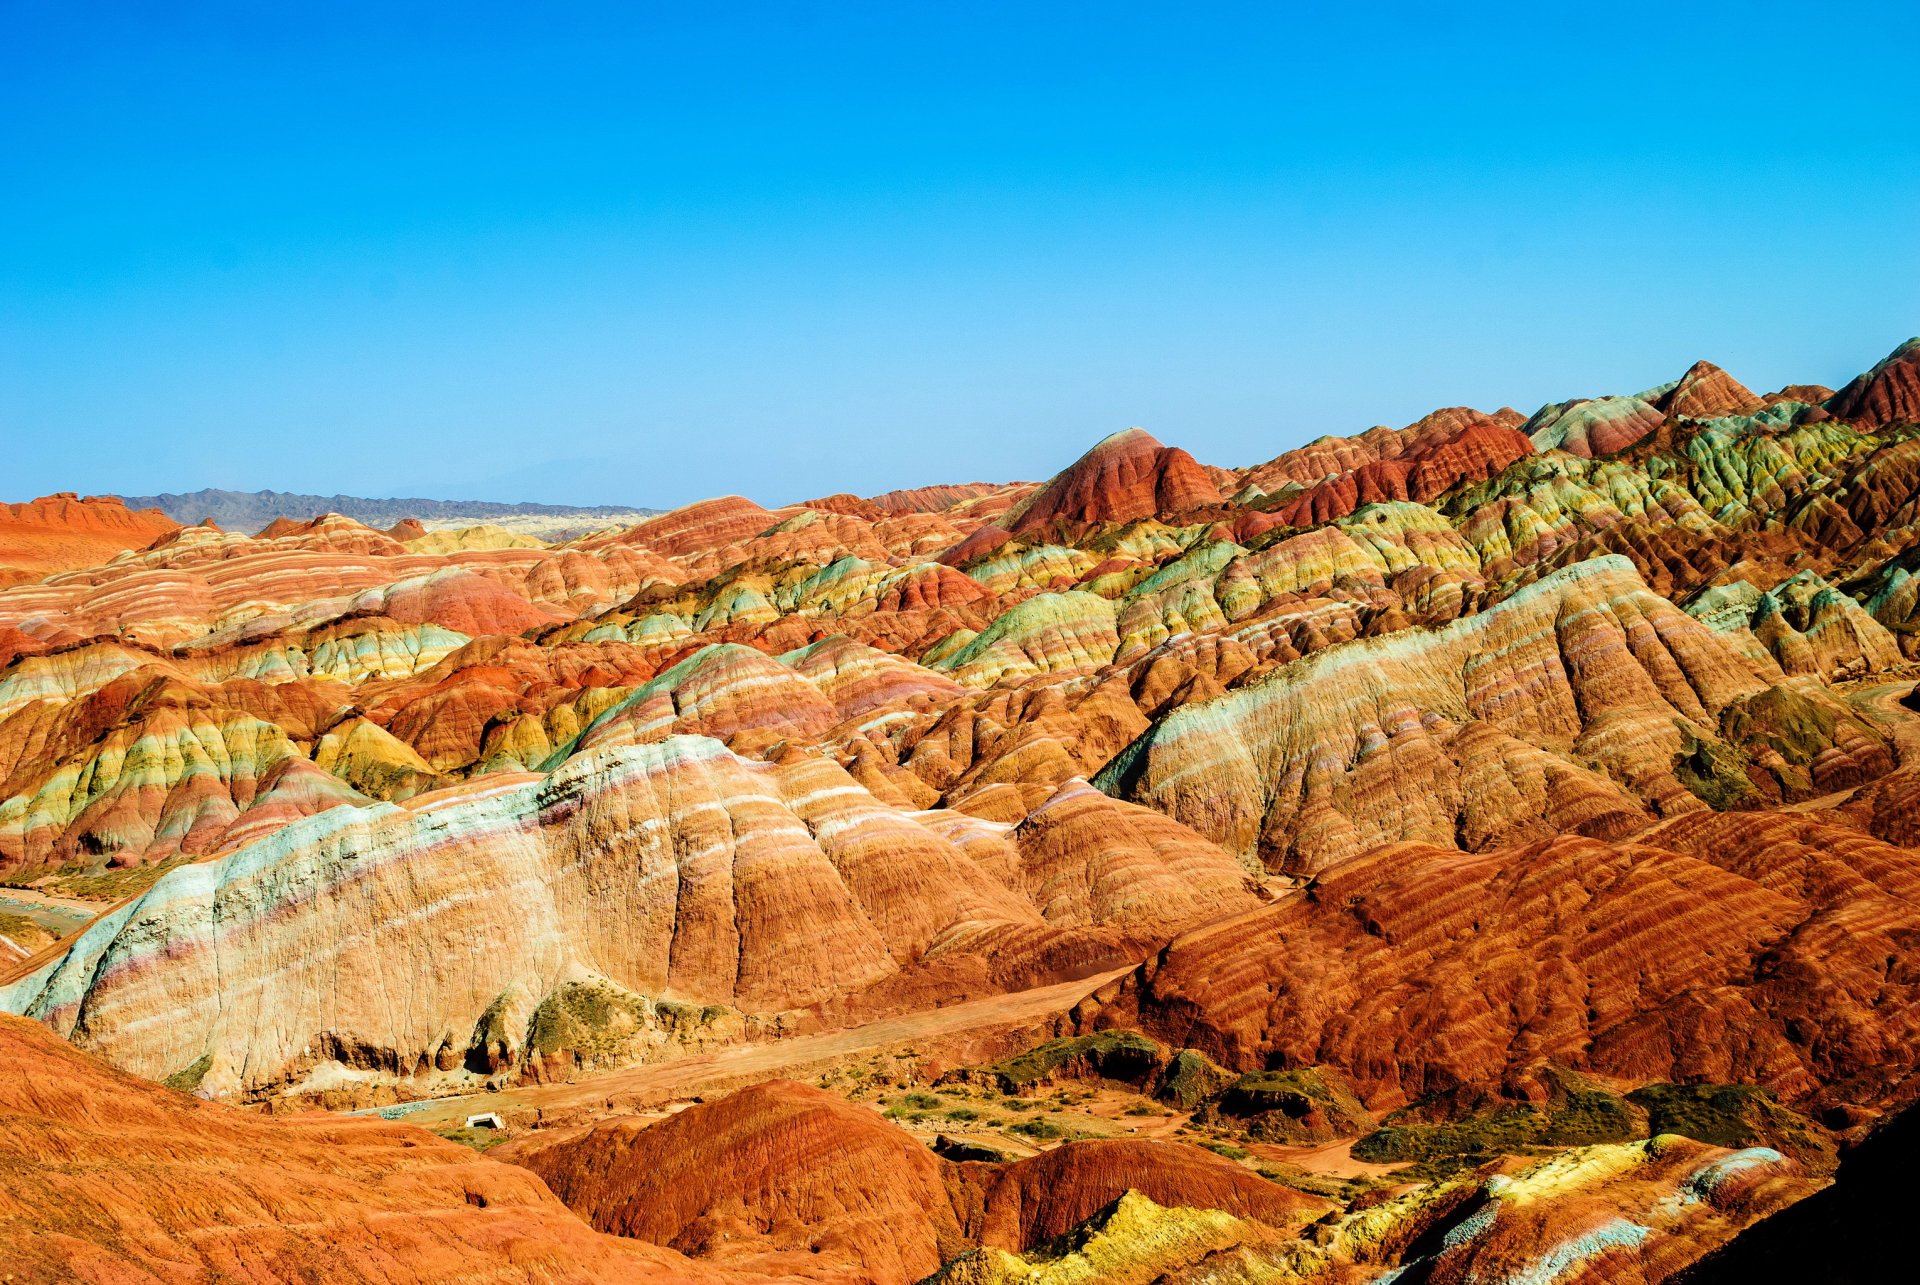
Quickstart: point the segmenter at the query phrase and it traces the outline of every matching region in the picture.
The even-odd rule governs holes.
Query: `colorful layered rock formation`
[[[1752,1083],[1813,1107],[1890,1098],[1918,1053],[1920,994],[1903,971],[1889,976],[1886,952],[1920,921],[1920,853],[1876,839],[1821,813],[1700,814],[1672,821],[1627,844],[1569,837],[1469,856],[1423,844],[1389,844],[1325,869],[1304,896],[1192,932],[1109,994],[1083,1020],[1143,1029],[1188,1043],[1229,1068],[1330,1065],[1350,1075],[1376,1111],[1474,1085],[1499,1090],[1542,1059],[1637,1081]]]
[[[1110,803],[1093,805],[1107,826],[1137,826],[1137,848],[1101,854],[1101,822],[1046,818],[1013,833],[1005,867],[985,863],[861,788],[830,760],[797,755],[780,764],[748,762],[703,737],[578,754],[545,779],[520,774],[416,796],[405,804],[335,809],[284,827],[218,861],[177,869],[91,927],[61,955],[0,991],[7,1008],[32,1014],[121,1065],[159,1079],[198,1065],[197,1083],[211,1095],[324,1090],[350,1082],[458,1085],[563,1049],[533,1047],[539,1012],[582,984],[603,989],[642,1015],[625,1055],[672,1053],[690,1036],[659,1018],[656,1001],[668,998],[755,1017],[815,1006],[910,1006],[1035,985],[1110,968],[1188,926],[1254,904],[1231,857],[1170,821]]]
[[[1052,1033],[1142,1029],[1214,1073],[1344,1085],[1341,1110],[1261,1108],[1268,1137],[1327,1146],[1387,1112],[1398,1129],[1466,1131],[1585,1075],[1600,1094],[1755,1093],[1826,1141],[1787,1151],[1811,1174],[1892,1110],[1920,1060],[1904,946],[1914,930],[1920,622],[1920,352],[1912,341],[1838,392],[1806,384],[1759,396],[1707,361],[1652,389],[1489,413],[1458,407],[1225,470],[1131,429],[1103,440],[1045,483],[965,483],[775,506],[724,496],[557,543],[515,527],[306,513],[247,535],[66,495],[0,510],[0,870],[30,915],[0,962],[0,1000],[131,1071],[234,1099],[360,1105],[496,1087],[517,1091],[805,1032],[830,1033],[1096,975],[1123,974]],[[1650,1281],[1807,1182],[1804,1174],[1621,1133],[1614,1153],[1474,1157],[1469,1176],[1421,1166],[1418,1191],[1340,1199],[1310,1237],[1248,1203],[1250,1164],[1066,1146],[978,1180],[793,1097],[618,1143],[704,1194],[682,1224],[637,1232],[803,1279],[1118,1279],[1362,1279],[1400,1266],[1435,1282],[1520,1270]],[[788,1129],[822,1157],[807,1208],[731,1185],[759,1138]],[[940,1216],[889,1242],[901,1192],[841,1172],[836,1138]],[[705,1128],[728,1137],[711,1176],[680,1154]]]
[[[1143,430],[1134,427],[1104,439],[1015,510],[1003,524],[1015,535],[1053,527],[1082,528],[1092,524],[1123,522],[1219,504],[1222,498],[1212,477],[1184,450],[1165,447]]]
[[[1261,1226],[1270,1240],[1297,1229],[1328,1208],[1327,1202],[1275,1185],[1209,1152],[1180,1144],[1122,1141],[1073,1143],[1011,1165],[946,1161],[869,1109],[799,1083],[772,1081],[651,1125],[620,1120],[509,1144],[499,1155],[529,1168],[594,1226],[738,1269],[774,1274],[818,1270],[819,1260],[875,1285],[903,1285],[920,1280],[976,1245],[1015,1255],[1062,1237],[1128,1194],[1168,1201],[1184,1198]]]

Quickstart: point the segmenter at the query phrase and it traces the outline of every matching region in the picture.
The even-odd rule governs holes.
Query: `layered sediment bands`
[[[1197,1147],[1145,1141],[1079,1142],[1008,1165],[945,1161],[871,1110],[801,1084],[774,1080],[650,1125],[621,1120],[511,1143],[496,1153],[533,1171],[597,1229],[638,1238],[726,1266],[770,1273],[826,1268],[885,1285],[918,1281],[972,1245],[1022,1252],[1067,1233],[1132,1190],[1169,1202],[1182,1198],[1260,1223],[1274,1240],[1327,1209],[1327,1203],[1276,1185]]]
[[[709,1264],[769,1276],[877,1282],[1020,1283],[1203,1281],[1327,1285],[1401,1273],[1446,1282],[1509,1279],[1654,1282],[1814,1187],[1798,1164],[1764,1147],[1728,1150],[1669,1135],[1639,1142],[1582,1147],[1387,1192],[1342,1212],[1196,1147],[1136,1140],[1077,1142],[1013,1163],[946,1162],[866,1108],[797,1083],[769,1082],[650,1125],[621,1119],[511,1141],[493,1154],[530,1168],[596,1228],[675,1248]]]
[[[40,701],[20,708],[0,723],[0,765],[8,770],[0,786],[0,866],[41,865],[109,858],[126,863],[213,852],[231,845],[243,816],[255,808],[283,820],[325,808],[368,801],[307,761],[279,722],[263,720],[242,707],[252,701],[275,705],[259,691],[200,688],[144,666],[112,680],[83,699],[62,705]],[[283,722],[299,726],[299,714],[283,705],[276,711]]]
[[[1130,429],[1108,436],[1036,493],[1003,524],[1015,534],[1051,528],[1076,529],[1099,523],[1115,523],[1220,504],[1222,497],[1212,477],[1184,450],[1165,447],[1142,429]]]
[[[1762,399],[1714,363],[1702,360],[1688,369],[1670,392],[1657,401],[1659,408],[1671,416],[1702,420],[1751,412],[1761,407]]]
[[[659,1248],[594,1232],[527,1170],[489,1160],[409,1125],[331,1116],[263,1116],[201,1101],[102,1066],[35,1024],[0,1014],[0,1234],[0,1269],[21,1281],[278,1283],[295,1280],[404,1285],[444,1279],[477,1282],[721,1282],[737,1278]]]
[[[1522,427],[1538,451],[1560,450],[1584,459],[1613,454],[1629,447],[1659,427],[1665,417],[1658,409],[1637,397],[1606,397],[1561,403],[1544,408]]]
[[[1174,711],[1103,770],[1097,783],[1110,792],[1158,808],[1239,853],[1258,854],[1269,866],[1312,871],[1381,843],[1409,839],[1474,848],[1561,831],[1618,835],[1660,816],[1704,807],[1675,774],[1674,762],[1692,739],[1717,742],[1717,717],[1732,701],[1764,691],[1779,671],[1741,652],[1646,588],[1624,560],[1608,557],[1553,574],[1480,615],[1435,630],[1347,643],[1295,662],[1242,690]]]
[[[1531,440],[1517,429],[1476,412],[1466,411],[1463,418],[1470,416],[1452,436],[1441,437],[1431,431],[1422,434],[1400,455],[1366,464],[1317,485],[1269,510],[1279,521],[1292,526],[1306,526],[1336,520],[1367,504],[1408,500],[1423,502],[1434,499],[1458,483],[1483,481],[1535,451]]]
[[[1920,980],[1897,945],[1920,926],[1920,856],[1807,813],[1688,815],[1627,844],[1571,837],[1470,855],[1418,844],[1393,844],[1326,869],[1301,897],[1189,933],[1081,1013],[1083,1024],[1131,1026],[1197,1048],[1231,1068],[1330,1065],[1350,1075],[1375,1111],[1474,1085],[1500,1091],[1543,1060],[1635,1081],[1757,1083],[1800,1105],[1884,1101],[1920,1060]]]
[[[1141,816],[1144,849],[1072,867],[1073,836],[1034,840],[1031,862],[1057,906],[1051,918],[1015,889],[1019,884],[868,793],[829,760],[800,756],[781,764],[746,762],[709,739],[685,738],[577,756],[547,779],[506,775],[394,805],[335,810],[289,825],[219,861],[176,869],[92,926],[65,953],[0,991],[0,1005],[36,1016],[119,1064],[159,1079],[204,1061],[203,1087],[216,1094],[248,1094],[367,1078],[462,1076],[470,1054],[485,1048],[488,1074],[518,1062],[538,1006],[570,984],[603,984],[629,996],[670,998],[764,1014],[830,1004],[838,1011],[902,1007],[1044,983],[1107,968],[1192,922],[1249,904],[1220,853],[1207,874],[1196,835],[1179,842],[1163,819]],[[1161,895],[1178,883],[1184,895],[1143,915],[1130,909],[1131,896]],[[1074,893],[1074,878],[1104,880],[1100,888]]]
[[[870,1109],[791,1081],[772,1081],[687,1110],[656,1124],[616,1120],[579,1131],[534,1135],[503,1147],[498,1154],[537,1173],[569,1207],[597,1229],[768,1274],[815,1265],[816,1255],[856,1278],[889,1285],[918,1281],[965,1248],[962,1225],[947,1191],[950,1164]]]

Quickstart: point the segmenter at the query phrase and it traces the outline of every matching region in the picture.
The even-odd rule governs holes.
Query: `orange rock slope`
[[[35,1024],[0,1014],[0,1232],[0,1278],[21,1282],[253,1282],[326,1281],[423,1285],[427,1282],[724,1282],[731,1277],[635,1240],[599,1235],[570,1211],[528,1170],[485,1159],[409,1125],[319,1115],[264,1117],[205,1102],[100,1066]]]
[[[84,499],[69,491],[22,503],[0,503],[0,586],[36,578],[52,572],[85,567],[110,560],[117,552],[141,548],[179,527],[157,509],[130,510],[117,498],[89,496]]]

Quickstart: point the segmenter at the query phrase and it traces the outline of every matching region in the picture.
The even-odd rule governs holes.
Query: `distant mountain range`
[[[208,488],[189,493],[120,497],[130,509],[157,508],[179,523],[188,524],[211,520],[227,529],[252,533],[279,518],[308,519],[323,513],[338,513],[371,526],[386,527],[410,517],[430,524],[450,521],[489,522],[510,517],[535,517],[562,520],[577,518],[592,526],[608,525],[610,520],[635,520],[661,510],[618,506],[573,506],[469,500],[410,498],[377,499],[342,495],[327,496],[270,491],[246,492]]]

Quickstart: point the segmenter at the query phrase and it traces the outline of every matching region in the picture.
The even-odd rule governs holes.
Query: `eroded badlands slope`
[[[1156,1151],[1032,1236],[986,1234],[995,1200],[1045,1164],[962,1181],[918,1151],[874,1164],[904,1183],[939,1181],[926,1236],[882,1247],[825,1204],[838,1266],[797,1267],[804,1211],[756,1213],[753,1269],[833,1278],[1066,1279],[1227,1270],[1258,1279],[1365,1280],[1416,1261],[1425,1280],[1483,1278],[1496,1262],[1583,1264],[1591,1279],[1658,1279],[1831,1171],[1833,1154],[1913,1099],[1920,722],[1904,705],[1920,655],[1920,344],[1909,342],[1840,391],[1801,385],[1762,395],[1705,361],[1660,387],[1518,411],[1451,408],[1237,469],[1210,467],[1136,429],[1110,436],[1045,483],[959,484],[769,506],[730,495],[554,544],[499,526],[376,529],[334,514],[281,518],[251,536],[65,495],[7,508],[0,539],[0,871],[26,906],[98,912],[81,930],[6,953],[0,1000],[123,1069],[215,1098],[360,1106],[575,1076],[1131,969],[1078,1007],[1059,1034],[1142,1030],[1221,1078],[1303,1075],[1338,1096],[1245,1127],[1417,1161],[1406,1182],[1338,1196],[1320,1228],[1304,1235]],[[1569,1076],[1664,1103],[1717,1094],[1796,1139],[1779,1163],[1691,1150],[1738,1134],[1669,1110],[1695,1141],[1617,1129],[1577,1158],[1555,1132],[1496,1129],[1560,1101]],[[703,1138],[778,1136],[793,1105],[756,1100],[634,1141],[647,1172],[691,1165]],[[756,1206],[723,1155],[686,1223],[607,1227],[673,1244]],[[596,1211],[602,1206],[551,1136],[540,1165]]]

